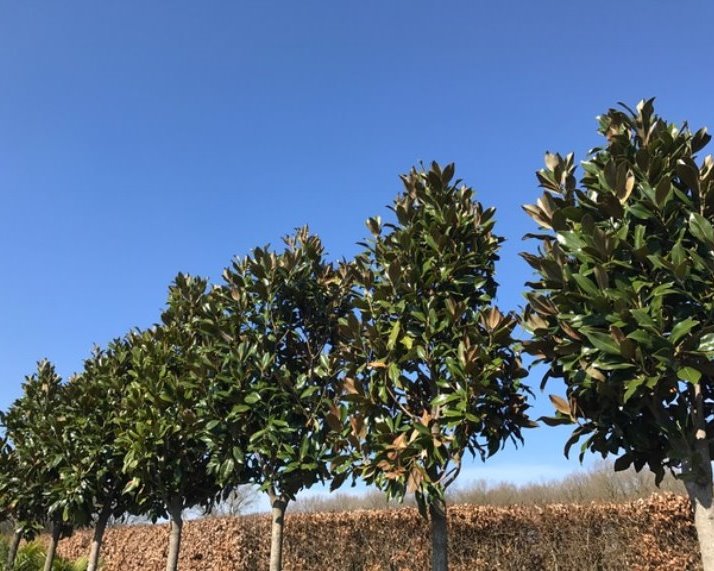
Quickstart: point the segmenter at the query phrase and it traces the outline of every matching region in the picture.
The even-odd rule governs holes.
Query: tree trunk
[[[6,567],[6,571],[12,571],[16,557],[22,537],[22,530],[18,529],[14,532],[12,540],[10,544],[7,556]]]
[[[713,493],[712,483],[707,484],[700,484],[696,482],[685,482],[689,497],[694,507],[695,519],[695,526],[697,533],[702,561],[704,571],[714,571],[714,516]]]
[[[714,571],[714,491],[712,465],[706,431],[706,419],[704,409],[704,396],[700,382],[690,388],[693,396],[693,418],[695,431],[695,449],[696,457],[691,461],[685,462],[683,467],[686,477],[684,481],[689,497],[693,505],[695,514],[695,523],[704,571]]]
[[[44,571],[52,571],[52,566],[55,558],[57,547],[59,540],[61,532],[61,524],[58,522],[53,522],[50,543],[47,550],[44,567]]]
[[[271,545],[270,560],[270,571],[282,571],[282,551],[284,523],[285,512],[289,501],[284,497],[270,492],[269,495],[271,503],[272,513]]]
[[[166,567],[166,571],[178,571],[178,566],[182,528],[183,523],[182,518],[182,503],[180,499],[173,499],[169,502],[168,509],[170,520],[170,530],[169,547]]]
[[[97,571],[99,562],[99,557],[104,534],[109,519],[111,515],[111,508],[108,504],[102,510],[98,518],[94,531],[93,539],[90,552],[87,571]]]
[[[429,505],[429,511],[431,528],[432,550],[432,571],[448,571],[448,542],[447,519],[447,513],[445,501],[439,498],[434,498]]]

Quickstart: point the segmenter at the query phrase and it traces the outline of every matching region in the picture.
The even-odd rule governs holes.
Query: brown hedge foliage
[[[453,571],[546,569],[569,570],[690,570],[700,569],[690,503],[684,498],[672,494],[621,504],[604,503],[585,505],[556,504],[539,507],[500,507],[460,505],[449,508],[450,555]],[[287,516],[284,569],[294,571],[320,570],[359,571],[428,571],[430,551],[427,526],[412,507],[394,510],[299,514]],[[180,567],[184,571],[260,570],[268,567],[270,521],[266,515],[191,520],[185,525]],[[108,529],[103,555],[105,571],[163,570],[168,530],[165,525],[133,525]],[[91,531],[83,531],[60,543],[60,554],[71,559],[86,554],[91,537]]]

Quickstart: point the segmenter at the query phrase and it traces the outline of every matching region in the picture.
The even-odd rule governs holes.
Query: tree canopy
[[[444,491],[457,478],[466,452],[484,459],[498,451],[507,440],[522,441],[522,429],[533,424],[527,417],[526,388],[520,381],[525,375],[512,334],[518,320],[514,314],[503,314],[494,304],[497,286],[494,275],[501,238],[493,233],[495,210],[475,202],[473,190],[454,178],[454,164],[442,168],[434,162],[429,171],[414,169],[402,178],[404,190],[394,202],[395,223],[383,224],[378,216],[366,221],[373,237],[354,261],[353,311],[341,320],[341,353],[347,376],[343,383],[356,452],[355,474],[398,498],[414,492],[424,515],[430,508],[432,518],[442,518]]]
[[[523,255],[537,273],[537,280],[530,282],[524,322],[534,337],[525,343],[526,350],[547,366],[546,376],[564,379],[568,398],[552,397],[558,413],[548,423],[577,423],[565,451],[581,439],[581,458],[586,450],[617,457],[615,469],[650,467],[660,481],[668,468],[687,483],[693,495],[695,488],[705,489],[711,505],[712,469],[712,436],[714,432],[714,257],[714,163],[710,155],[698,164],[697,155],[711,139],[704,128],[693,133],[686,125],[679,127],[655,115],[652,99],[640,102],[636,109],[611,109],[598,120],[605,144],[595,149],[582,165],[584,173],[578,186],[573,155],[546,154],[546,167],[537,174],[544,193],[536,204],[524,207],[540,228],[532,237],[539,242],[538,252]]]
[[[212,377],[207,419],[214,466],[223,482],[233,486],[250,482],[269,494],[274,513],[274,554],[270,569],[279,569],[282,537],[282,515],[289,501],[294,500],[298,492],[331,477],[329,462],[333,458],[334,430],[340,431],[339,420],[334,413],[338,391],[336,360],[334,352],[338,318],[346,313],[346,270],[325,261],[322,242],[305,227],[285,239],[285,250],[278,253],[266,248],[256,248],[250,257],[236,259],[224,273],[224,283],[213,291],[211,296],[217,308],[218,321],[211,324],[214,337],[209,356],[217,365],[217,372]]]

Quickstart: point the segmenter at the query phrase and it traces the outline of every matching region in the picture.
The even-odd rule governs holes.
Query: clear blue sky
[[[539,196],[534,176],[545,150],[574,151],[579,159],[597,142],[595,116],[616,103],[657,95],[657,110],[669,119],[714,127],[712,63],[714,6],[710,0],[640,0],[587,2],[366,0],[355,2],[224,1],[0,2],[0,409],[9,405],[38,358],[50,357],[64,376],[78,369],[94,343],[103,344],[134,326],[146,327],[158,319],[169,282],[179,270],[218,279],[231,257],[268,242],[275,244],[296,226],[307,224],[321,235],[333,257],[351,256],[366,233],[365,218],[382,213],[401,187],[397,176],[419,160],[456,161],[458,175],[477,189],[479,200],[498,208],[498,230],[508,238],[498,270],[500,306],[517,309],[529,270],[516,254],[525,247],[520,237],[533,228],[519,206]],[[521,481],[559,475],[578,468],[561,457],[566,432],[543,428],[529,432],[523,450],[500,453],[484,466],[474,463],[467,476]],[[546,396],[537,394],[535,415],[550,412]],[[541,375],[533,373],[531,383],[536,389]]]

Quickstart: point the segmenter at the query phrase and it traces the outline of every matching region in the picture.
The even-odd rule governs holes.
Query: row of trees
[[[368,221],[372,237],[355,261],[336,265],[326,261],[321,241],[304,227],[286,239],[283,252],[260,247],[225,270],[222,284],[210,288],[205,280],[180,274],[171,286],[160,324],[146,331],[132,331],[92,354],[81,372],[64,384],[48,361],[41,362],[36,373],[25,380],[23,396],[2,416],[5,433],[0,489],[6,514],[17,522],[17,539],[47,521],[51,530],[48,570],[59,538],[77,525],[95,524],[89,570],[96,570],[103,533],[110,518],[132,513],[171,521],[167,569],[177,569],[183,510],[197,506],[207,507],[239,485],[255,484],[269,496],[273,514],[271,569],[280,569],[284,512],[300,490],[328,480],[334,490],[349,478],[360,477],[399,498],[414,492],[433,525],[436,568],[446,568],[446,529],[444,490],[456,479],[465,451],[485,457],[497,451],[508,438],[521,439],[521,427],[530,426],[521,378],[526,377],[511,336],[517,318],[503,315],[491,304],[497,288],[493,275],[500,239],[493,235],[493,210],[474,202],[472,190],[453,181],[454,167],[433,165],[429,172],[413,171],[403,178],[405,189],[394,204],[397,224],[383,225],[378,217]]]
[[[57,541],[75,526],[95,525],[89,570],[96,569],[104,530],[110,518],[138,514],[171,522],[167,570],[177,569],[183,509],[210,506],[240,485],[255,484],[269,496],[273,514],[271,571],[280,570],[284,513],[298,492],[318,482],[331,482],[332,490],[358,477],[399,499],[414,492],[422,514],[431,522],[433,570],[448,569],[445,491],[457,477],[466,453],[486,458],[536,424],[528,418],[526,375],[513,332],[520,320],[532,334],[524,349],[549,366],[547,376],[565,379],[567,398],[551,397],[558,412],[546,424],[577,423],[565,452],[583,436],[582,449],[619,456],[615,468],[648,466],[660,476],[668,468],[685,481],[696,506],[696,522],[703,548],[714,534],[711,463],[713,344],[714,171],[710,157],[697,167],[693,157],[710,139],[705,131],[680,130],[656,117],[650,100],[631,111],[610,110],[600,121],[607,145],[593,151],[578,189],[573,156],[548,155],[538,177],[546,192],[536,204],[524,208],[538,224],[539,251],[523,255],[540,277],[530,284],[523,316],[501,312],[494,304],[497,288],[494,271],[502,238],[494,234],[494,210],[475,202],[472,189],[454,180],[454,165],[413,171],[402,177],[404,189],[392,205],[393,221],[367,220],[371,236],[355,260],[334,264],[326,260],[321,240],[303,228],[286,239],[283,252],[260,247],[225,270],[220,285],[180,274],[170,288],[166,309],[155,328],[131,332],[90,355],[82,371],[64,384],[46,360],[25,382],[23,395],[1,416],[4,432],[0,454],[0,513],[16,523],[16,542],[48,523],[52,537],[46,567],[49,571]],[[714,569],[714,552],[704,548],[705,569]]]

